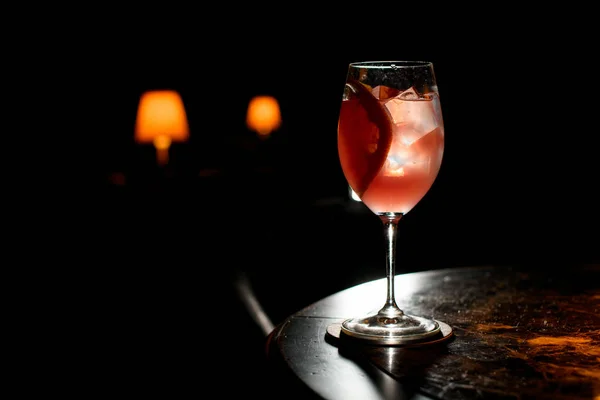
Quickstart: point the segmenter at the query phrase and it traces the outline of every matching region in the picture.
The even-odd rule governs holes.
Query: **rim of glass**
[[[430,66],[433,64],[431,61],[411,60],[386,60],[384,61],[364,61],[352,62],[348,65],[351,67],[370,68],[409,68]]]

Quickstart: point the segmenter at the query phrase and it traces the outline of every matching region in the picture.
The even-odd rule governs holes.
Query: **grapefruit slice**
[[[342,101],[338,125],[338,151],[343,172],[349,184],[359,197],[362,195],[379,172],[384,164],[392,142],[393,125],[391,116],[387,110],[371,92],[370,88],[355,80],[349,80],[346,84],[349,95],[347,100]]]

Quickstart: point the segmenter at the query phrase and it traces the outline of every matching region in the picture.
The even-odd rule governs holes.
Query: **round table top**
[[[349,399],[389,399],[393,398],[428,399],[482,399],[519,398],[584,400],[600,398],[600,265],[579,265],[548,269],[504,266],[489,266],[441,269],[395,276],[396,302],[405,312],[442,321],[452,327],[452,338],[437,345],[416,348],[366,345],[329,334],[328,329],[344,320],[378,308],[384,304],[386,291],[385,279],[364,283],[329,296],[293,314],[275,328],[267,338],[267,354],[277,381],[284,386],[287,393],[302,393],[302,398]]]

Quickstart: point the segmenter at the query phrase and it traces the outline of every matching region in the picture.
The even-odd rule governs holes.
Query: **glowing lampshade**
[[[171,90],[154,90],[143,93],[139,102],[135,127],[135,134],[134,138],[136,142],[141,144],[148,143],[152,143],[156,149],[157,161],[161,166],[167,165],[169,158],[169,149],[172,142],[184,142],[188,140],[189,136],[189,127],[185,108],[181,96],[177,91]]]
[[[281,123],[281,115],[278,101],[273,96],[254,96],[249,103],[247,111],[246,122],[248,128],[258,133],[259,136],[264,137],[269,136],[272,132],[280,127]]]

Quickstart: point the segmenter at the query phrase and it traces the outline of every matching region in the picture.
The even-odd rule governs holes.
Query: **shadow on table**
[[[422,391],[426,376],[426,370],[447,352],[446,341],[423,347],[377,346],[370,344],[364,344],[342,334],[337,338],[328,334],[325,338],[326,342],[338,348],[339,354],[343,357],[351,360],[364,371],[374,383],[373,387],[381,388],[383,398],[413,398],[417,395],[429,399]],[[387,369],[381,369],[379,365],[385,365]],[[451,336],[450,341],[455,337]],[[393,375],[389,371],[393,371]]]

